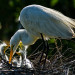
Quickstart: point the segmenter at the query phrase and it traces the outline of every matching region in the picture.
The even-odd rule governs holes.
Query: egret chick
[[[29,59],[27,59],[26,55],[27,57],[27,53],[24,47],[23,47],[22,51],[20,48],[19,52],[16,52],[16,54],[18,54],[20,56],[21,60],[20,59],[21,63],[21,67],[25,67],[29,69],[30,67],[32,70],[33,66],[32,61],[31,63]]]
[[[21,67],[21,64],[22,60],[20,56],[18,57],[20,58],[14,57],[12,60],[12,66],[17,67]]]
[[[18,30],[11,38],[10,40],[10,44],[11,48],[10,55],[9,63],[11,63],[11,59],[14,54],[16,51],[16,49],[20,41],[21,40],[23,44],[23,45],[28,46],[34,44],[36,40],[41,38],[42,35],[44,38],[44,39],[55,38],[68,39],[75,38],[75,34],[73,30],[74,27],[75,29],[75,23],[74,19],[72,19],[55,10],[50,8],[45,7],[40,5],[36,5],[36,4],[34,5],[30,5],[23,8],[20,13],[20,21],[22,25],[25,29]]]
[[[7,61],[8,61],[8,57],[5,53],[5,52],[9,46],[7,46],[7,44],[3,42],[3,43],[0,44],[0,54],[4,60],[5,59]]]

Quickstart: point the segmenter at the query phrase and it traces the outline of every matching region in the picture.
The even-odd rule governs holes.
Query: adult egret
[[[53,38],[69,39],[74,38],[75,36],[75,34],[72,28],[75,28],[75,23],[74,19],[72,19],[55,10],[50,8],[45,7],[40,5],[30,5],[25,7],[21,10],[20,15],[20,21],[22,25],[25,29],[19,30],[13,35],[10,41],[11,51],[10,50],[10,55],[9,64],[11,61],[11,59],[16,50],[17,47],[20,40],[21,40],[26,47],[26,45],[30,45],[34,44],[37,39],[41,38],[41,35],[39,34],[42,34],[44,38],[44,39]]]

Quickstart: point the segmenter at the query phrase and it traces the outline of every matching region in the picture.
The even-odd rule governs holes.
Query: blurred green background
[[[5,41],[10,41],[11,36],[19,29],[21,28],[21,26],[18,21],[18,19],[20,12],[21,11],[23,7],[28,6],[26,5],[37,4],[42,5],[47,7],[52,8],[61,12],[65,15],[67,16],[75,19],[75,0],[0,0],[0,40]],[[61,40],[63,48],[63,51],[67,49],[68,48],[72,48],[74,53],[75,51],[75,39],[71,39],[73,40]],[[48,41],[50,45],[54,48],[55,47],[55,43],[54,39],[52,39]],[[38,43],[36,41],[37,45],[36,46],[32,46],[33,50],[34,49],[37,47]],[[57,40],[58,46],[60,46],[60,44],[59,40]]]

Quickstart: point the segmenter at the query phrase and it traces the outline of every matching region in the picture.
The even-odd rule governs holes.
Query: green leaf
[[[47,42],[51,43],[55,43],[55,39],[51,39]]]
[[[9,2],[9,6],[13,7],[14,6],[14,2],[11,0]]]
[[[75,9],[75,0],[73,0],[73,6]]]
[[[51,0],[50,4],[52,7],[56,5],[58,2],[58,0]]]

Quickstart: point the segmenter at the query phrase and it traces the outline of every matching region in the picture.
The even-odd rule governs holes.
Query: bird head
[[[23,55],[19,52],[16,52],[17,55],[21,56]]]
[[[10,42],[10,52],[9,63],[11,63],[12,58],[15,53],[17,48],[20,41],[19,31],[18,31],[11,37]]]
[[[21,59],[24,59],[26,55],[25,54],[24,50],[21,50],[20,48],[19,52],[17,52],[15,53],[19,56],[23,58]]]
[[[26,68],[30,69],[28,68],[33,68],[33,65],[31,61],[30,63],[30,60],[24,57],[25,55],[23,51],[23,54],[21,49],[21,52],[17,52],[15,53],[22,57],[22,63],[21,67],[24,67],[25,65],[25,69]]]
[[[25,47],[26,50],[28,48],[28,44],[32,42],[33,41],[28,35],[25,29],[21,29],[19,30],[11,37],[10,42],[10,48],[11,48],[10,52],[9,63],[11,63],[12,58],[15,53],[20,41],[22,41],[23,45],[25,45],[26,49]],[[24,48],[23,47],[23,49],[24,49]]]
[[[5,52],[10,45],[7,45],[7,44],[3,42],[4,43],[0,44],[0,53],[1,55],[5,55]]]

